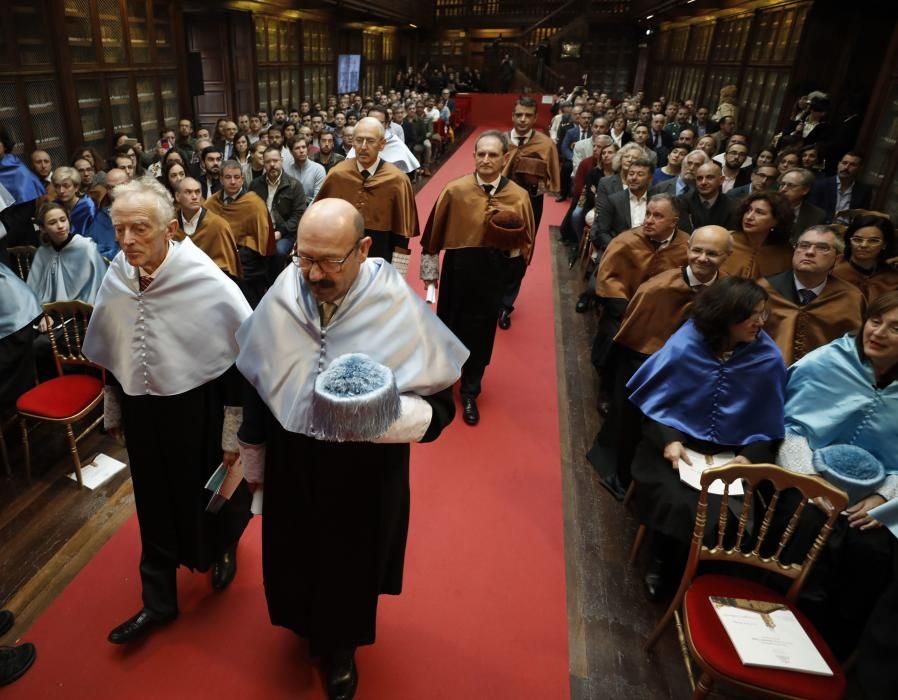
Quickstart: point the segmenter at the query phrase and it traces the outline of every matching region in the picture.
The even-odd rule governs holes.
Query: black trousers
[[[513,310],[516,299],[519,294],[523,278],[526,271],[526,261],[520,259],[520,262],[510,264],[507,268],[504,293],[499,311],[505,311],[510,314]],[[544,194],[535,195],[531,194],[530,199],[534,217],[534,249],[536,240],[536,233],[538,232],[543,211]]]

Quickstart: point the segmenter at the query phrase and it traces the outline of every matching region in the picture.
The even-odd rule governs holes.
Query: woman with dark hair
[[[237,161],[242,167],[244,178],[247,188],[252,181],[250,157],[250,143],[248,134],[245,132],[239,132],[234,136],[233,145],[233,152],[232,159]]]
[[[886,262],[895,255],[895,228],[889,219],[874,215],[861,215],[854,218],[844,234],[846,248],[843,261],[839,262],[833,270],[833,275],[858,287],[868,303],[890,291],[898,290],[898,271]]]
[[[754,280],[725,276],[697,295],[690,311],[690,318],[669,340],[638,369],[627,385],[631,401],[646,417],[642,439],[635,454],[632,466],[638,516],[648,529],[650,545],[644,581],[647,596],[655,601],[665,593],[666,581],[677,575],[685,561],[697,507],[698,492],[681,481],[678,470],[681,460],[692,465],[699,457],[733,453],[732,463],[770,463],[783,433],[783,409],[786,369],[780,350],[762,329],[767,317],[767,294]]]
[[[788,240],[794,218],[794,211],[784,196],[776,192],[759,191],[750,193],[741,204],[740,211],[741,230],[733,232],[734,250],[721,269],[725,274],[757,279],[791,269],[793,249]]]
[[[163,167],[162,173],[158,179],[161,184],[166,187],[170,194],[175,195],[177,184],[188,176],[187,171],[183,163],[176,159],[170,159]]]
[[[768,148],[763,148],[757,155],[754,160],[754,165],[755,169],[762,166],[770,165],[774,165],[775,159],[775,155],[772,149]]]
[[[264,152],[268,145],[260,140],[253,144],[251,151],[249,166],[250,177],[249,182],[264,174]]]
[[[788,170],[801,167],[801,158],[799,150],[793,147],[789,147],[780,151],[776,159],[776,167],[781,175],[788,171]]]
[[[887,585],[894,540],[869,511],[898,497],[898,305],[898,291],[894,290],[876,297],[865,310],[863,325],[857,334],[847,334],[809,353],[789,368],[786,390],[785,420],[786,436],[778,460],[786,469],[821,476],[849,493],[849,506],[839,519],[806,582],[799,602],[837,655],[844,658],[852,652],[875,603]],[[791,549],[787,551],[790,561],[800,557],[812,545],[814,528],[826,517],[819,508],[805,508]],[[867,466],[866,475],[857,468],[860,464]]]

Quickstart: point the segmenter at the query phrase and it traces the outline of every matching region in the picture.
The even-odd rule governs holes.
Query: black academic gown
[[[145,607],[164,615],[176,612],[175,571],[179,564],[204,572],[239,540],[250,518],[250,494],[244,481],[230,499],[216,515],[204,512],[211,495],[204,484],[222,461],[221,437],[225,405],[240,406],[242,398],[242,376],[233,367],[217,379],[178,395],[166,396],[121,394],[122,424],[126,438],[142,545],[140,569]]]
[[[263,579],[271,623],[288,628],[310,641],[311,655],[326,655],[335,649],[372,644],[375,640],[378,595],[401,593],[410,504],[409,469],[409,444],[338,443],[322,441],[284,430],[254,391],[248,393],[240,439],[253,444],[266,443],[263,531]],[[433,441],[453,418],[455,409],[450,389],[423,398],[433,407],[433,418],[422,442]]]

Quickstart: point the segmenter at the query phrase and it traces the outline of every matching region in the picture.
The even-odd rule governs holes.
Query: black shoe
[[[645,595],[649,601],[654,602],[661,600],[664,596],[666,586],[666,582],[663,574],[665,566],[664,560],[654,557],[650,557],[646,567],[646,571],[643,580]]]
[[[211,578],[213,589],[217,591],[223,591],[232,581],[236,575],[237,567],[236,545],[228,550],[222,555],[221,559],[213,564]]]
[[[107,638],[109,642],[115,644],[126,644],[141,638],[155,627],[169,622],[177,618],[177,613],[167,616],[162,616],[147,609],[143,609],[134,616],[111,631]]]
[[[470,396],[463,396],[462,399],[463,415],[463,419],[466,424],[473,426],[478,424],[480,418],[478,409],[475,398]]]
[[[14,647],[0,647],[0,687],[12,683],[22,676],[34,663],[36,656],[36,650],[34,645],[30,643],[24,643]]]
[[[354,658],[354,649],[336,651],[329,656],[326,661],[327,683],[327,691],[329,700],[352,700],[358,685],[358,673]]]
[[[11,611],[5,610],[0,610],[0,636],[4,635],[13,627],[15,619],[14,615]]]
[[[578,313],[584,313],[591,307],[592,301],[592,295],[584,294],[579,297],[574,310]]]
[[[500,313],[498,320],[498,327],[503,330],[508,330],[511,326],[511,320],[509,310],[503,309]]]
[[[621,483],[617,475],[616,474],[609,477],[600,477],[600,485],[608,491],[617,501],[622,502],[626,495],[626,488]]]
[[[566,196],[560,195],[554,200],[557,202],[562,202],[566,200],[567,198]]]

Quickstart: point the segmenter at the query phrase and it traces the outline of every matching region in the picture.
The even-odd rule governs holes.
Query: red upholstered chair
[[[675,618],[683,637],[681,644],[691,677],[689,656],[701,670],[698,682],[690,678],[694,688],[693,698],[706,698],[715,682],[727,682],[752,695],[764,697],[823,700],[842,698],[845,692],[845,675],[834,655],[814,627],[796,608],[795,602],[809,572],[830,535],[834,523],[847,504],[847,495],[821,478],[790,472],[774,465],[736,465],[709,469],[703,473],[694,530],[686,569],[674,599],[647,642],[646,651],[650,652],[671,620]],[[796,616],[835,675],[828,677],[793,671],[747,666],[742,663],[709,600],[710,596],[726,597],[775,602],[787,606]],[[827,519],[820,528],[813,545],[801,563],[784,563],[779,559],[794,534],[803,508],[816,508],[811,499],[828,499]],[[708,487],[719,478],[727,484],[723,502],[728,502],[730,484],[740,478],[744,480],[744,496],[737,529],[727,537],[735,541],[727,548],[724,543],[727,522],[732,519],[731,508],[722,507],[715,523],[711,523],[710,537],[716,540],[713,547],[707,546]],[[729,562],[749,565],[792,580],[784,595],[759,583],[736,576],[715,574],[695,576],[699,561]],[[785,489],[799,489],[802,497],[788,521],[778,542],[766,541],[781,494]],[[766,481],[772,485],[774,492],[760,521],[754,544],[745,541],[750,509],[759,485]]]
[[[31,479],[31,462],[29,438],[29,422],[64,423],[79,486],[83,485],[77,443],[104,420],[102,414],[89,425],[76,438],[72,425],[86,416],[103,400],[105,373],[103,369],[87,360],[81,353],[81,346],[93,307],[81,301],[69,301],[44,304],[44,319],[52,319],[52,327],[56,331],[48,333],[59,376],[41,383],[21,396],[16,403],[21,425],[27,477]],[[64,374],[66,367],[93,368],[97,373]]]

